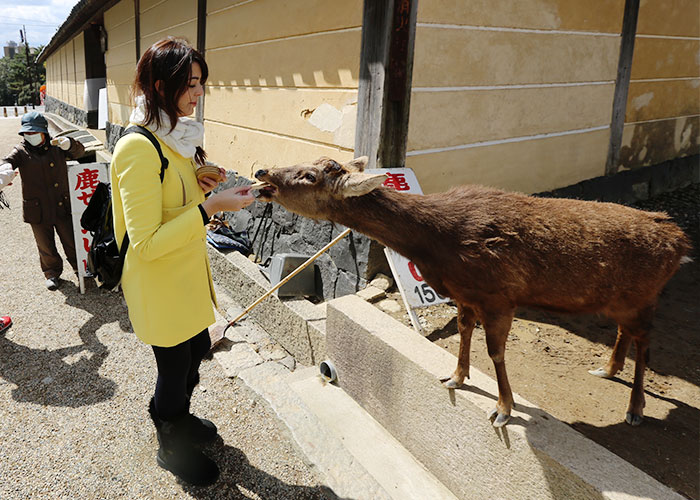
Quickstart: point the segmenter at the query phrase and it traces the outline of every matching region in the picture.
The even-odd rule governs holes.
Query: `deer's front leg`
[[[511,327],[514,311],[504,311],[497,313],[492,313],[488,315],[484,323],[488,353],[494,363],[497,379],[499,395],[496,408],[489,415],[490,419],[495,417],[493,422],[493,426],[498,428],[503,426],[508,422],[513,406],[514,406],[512,393],[507,376],[504,358],[506,340]]]
[[[445,382],[445,386],[451,389],[460,387],[463,383],[465,378],[469,378],[470,358],[470,347],[472,335],[476,320],[476,314],[470,307],[458,304],[458,313],[457,318],[460,337],[460,344],[457,368],[450,378]]]

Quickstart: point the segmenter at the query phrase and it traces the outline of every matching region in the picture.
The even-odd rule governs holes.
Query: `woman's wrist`
[[[217,196],[213,195],[208,197],[205,201],[201,203],[202,208],[205,210],[206,214],[210,217],[216,213],[220,211],[216,202]]]

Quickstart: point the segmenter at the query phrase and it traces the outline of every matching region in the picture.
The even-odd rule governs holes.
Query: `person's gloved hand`
[[[10,163],[4,163],[0,165],[0,191],[7,186],[11,185],[13,180],[17,174],[17,171],[15,171]]]
[[[69,150],[70,149],[71,143],[69,138],[65,137],[58,137],[60,138],[53,139],[51,142],[52,144],[57,146],[61,149],[65,151]]]

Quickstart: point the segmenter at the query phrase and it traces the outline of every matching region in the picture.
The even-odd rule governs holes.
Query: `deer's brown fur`
[[[342,165],[326,157],[313,163],[256,172],[256,177],[270,185],[261,191],[261,200],[277,202],[299,215],[336,222],[359,231],[404,255],[416,264],[428,284],[440,294],[452,298],[458,306],[458,326],[461,338],[457,368],[445,385],[458,388],[468,376],[470,340],[477,319],[485,329],[488,352],[495,366],[499,390],[494,425],[505,425],[514,403],[504,364],[505,344],[516,307],[529,306],[570,313],[603,313],[619,323],[617,342],[608,365],[592,373],[610,378],[621,369],[632,340],[636,346],[635,378],[626,421],[640,424],[644,402],[643,379],[653,313],[659,293],[691,249],[687,237],[666,214],[642,211],[615,204],[563,199],[540,198],[474,185],[457,187],[446,192],[427,195],[403,194],[381,185],[385,177],[364,174],[365,157]]]

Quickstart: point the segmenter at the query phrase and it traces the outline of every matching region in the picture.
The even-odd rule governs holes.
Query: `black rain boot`
[[[205,445],[211,443],[216,440],[217,434],[217,428],[214,423],[209,420],[192,415],[197,419],[192,421],[191,432],[192,440],[197,444]],[[199,374],[197,374],[195,380],[189,382],[186,388],[187,394],[186,407],[185,411],[189,413],[191,399],[194,389],[199,382]]]
[[[188,397],[185,410],[191,417],[189,425],[189,433],[192,443],[198,445],[204,445],[209,444],[215,441],[218,434],[217,428],[214,423],[209,420],[198,417],[189,413],[190,407],[190,400]]]
[[[156,428],[159,445],[157,456],[157,462],[159,466],[169,471],[187,483],[198,486],[208,486],[215,483],[219,475],[219,469],[215,462],[202,453],[191,441],[189,434],[193,417],[188,413],[183,413],[167,420],[160,419],[156,413],[154,404],[152,399],[149,408],[149,412]]]

